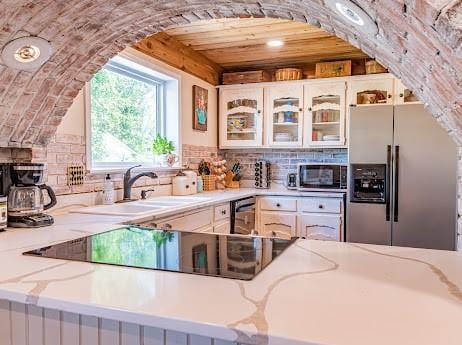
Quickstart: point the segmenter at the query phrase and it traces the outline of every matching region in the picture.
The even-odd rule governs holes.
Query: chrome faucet
[[[124,191],[123,196],[123,200],[121,201],[131,201],[131,190],[134,183],[137,180],[141,177],[145,176],[153,178],[158,178],[158,176],[153,172],[143,172],[131,177],[131,170],[138,167],[141,167],[141,165],[137,165],[130,168],[125,172],[124,176],[123,187]]]

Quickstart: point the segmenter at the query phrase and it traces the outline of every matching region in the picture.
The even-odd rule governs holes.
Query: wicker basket
[[[370,60],[365,63],[366,73],[367,74],[385,73],[387,71],[386,68],[381,65],[375,60]]]
[[[216,190],[216,176],[214,175],[202,175],[203,181],[203,190],[206,191],[211,191]]]
[[[303,74],[301,69],[293,68],[284,68],[282,69],[277,69],[275,73],[275,80],[278,81],[283,81],[298,80],[302,79]]]

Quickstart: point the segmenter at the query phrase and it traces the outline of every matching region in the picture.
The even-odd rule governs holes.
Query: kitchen
[[[458,343],[451,329],[460,317],[460,255],[456,250],[457,220],[457,129],[446,133],[444,116],[439,113],[438,104],[423,88],[412,85],[408,73],[402,81],[387,73],[365,74],[365,64],[360,73],[354,61],[371,61],[380,56],[362,46],[367,54],[318,28],[281,19],[261,18],[185,22],[187,9],[172,27],[125,50],[97,73],[89,86],[70,92],[54,109],[67,109],[50,143],[39,145],[53,121],[30,137],[18,134],[27,121],[17,123],[2,153],[10,178],[18,188],[39,196],[38,187],[18,180],[30,178],[41,187],[41,177],[57,196],[45,199],[49,209],[28,218],[55,224],[34,229],[9,227],[2,235],[1,254],[10,265],[1,271],[1,334],[6,344],[141,343],[185,344],[430,343]],[[257,70],[258,48],[271,56],[265,63],[273,70],[302,65],[295,60],[282,66],[278,52],[290,51],[292,35],[312,45],[321,42],[324,52],[335,45],[333,56],[316,57],[320,48],[299,58],[306,63],[297,80],[222,85],[221,74],[248,77],[240,71]],[[123,93],[128,89],[139,97],[136,102],[141,105],[145,94],[156,95],[156,108],[167,103],[166,117],[145,120],[128,135],[104,117],[109,108],[97,108],[106,100],[115,115],[127,100]],[[127,165],[114,166],[114,159],[140,153],[130,145],[139,133],[152,135],[151,123],[158,123],[168,141],[156,140],[158,148],[170,147],[153,168],[125,173]],[[351,60],[352,75],[316,78],[315,63]],[[234,37],[241,55],[231,54],[241,66],[235,67],[219,45],[229,48]],[[121,82],[110,73],[149,81],[146,87]],[[410,85],[444,127],[439,125],[403,83]],[[247,34],[261,40],[253,47],[238,42]],[[283,37],[283,48],[267,47],[267,40]],[[328,12],[342,28],[342,13]],[[83,86],[88,79],[76,75],[72,83]],[[97,63],[80,72],[93,76]],[[14,188],[7,209],[15,211]],[[383,63],[395,76],[400,74],[391,63]],[[251,249],[250,255],[236,258],[237,251]],[[168,272],[118,266],[155,267]],[[255,199],[255,205],[239,204],[242,199]],[[111,201],[141,198],[145,199],[116,204]],[[225,234],[241,230],[245,237]],[[173,231],[143,230],[145,226]],[[215,55],[205,45],[217,45]],[[42,110],[54,100],[51,93]],[[198,169],[211,171],[197,177]],[[21,136],[25,143],[12,145]],[[157,253],[145,259],[147,250]],[[208,191],[191,194],[200,187]],[[42,57],[46,55],[46,43],[41,50]],[[292,237],[312,238],[292,241]],[[257,11],[250,4],[246,11]],[[27,70],[22,76],[35,75]],[[438,251],[417,248],[447,249]]]

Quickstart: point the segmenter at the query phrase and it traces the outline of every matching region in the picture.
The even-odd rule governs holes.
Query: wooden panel
[[[214,85],[218,85],[220,80],[220,76],[223,70],[220,66],[198,52],[186,46],[182,43],[171,37],[165,33],[159,33],[145,39],[134,45],[134,48],[144,53],[162,61],[174,67],[184,71],[202,79]]]
[[[98,318],[93,316],[81,315],[80,320],[80,327],[81,345],[99,345],[98,330]]]
[[[165,343],[165,331],[162,329],[151,327],[146,326],[142,328],[142,332],[143,344],[146,345],[164,345]]]
[[[15,302],[11,302],[11,325],[12,345],[27,345],[27,328],[26,321],[27,323],[26,312],[26,306],[23,304]]]
[[[105,319],[101,319],[100,322],[100,345],[108,345],[119,344],[119,331],[120,323],[117,321]]]
[[[44,308],[0,299],[0,345],[7,345],[129,345],[236,345],[238,343],[196,335],[117,321]]]
[[[316,62],[346,59],[367,58],[366,54],[343,40],[317,27],[289,20],[285,20],[265,18],[239,18],[235,19],[219,19],[195,22],[190,24],[167,30],[165,33],[173,37],[184,45],[191,48],[228,71],[234,71],[256,69],[265,69],[279,67],[300,66]],[[271,39],[280,39],[284,41],[284,46],[275,48],[267,47],[266,42]]]
[[[43,318],[44,312],[43,308],[32,305],[28,305],[27,308],[28,327],[28,331],[29,345],[44,345],[44,325]]]
[[[171,345],[188,345],[188,339],[187,334],[179,332],[166,330],[166,344]]]
[[[62,343],[68,345],[80,345],[80,322],[78,314],[66,312],[62,312]]]
[[[44,309],[44,341],[46,345],[61,345],[61,318],[60,311],[49,309]]]
[[[11,342],[10,332],[11,328],[10,319],[10,302],[5,300],[0,300],[0,337],[1,341],[5,343],[5,345],[12,345]]]
[[[132,323],[121,322],[121,345],[140,345],[140,326]]]
[[[189,338],[189,345],[212,345],[212,340],[211,338],[197,335],[190,335]]]

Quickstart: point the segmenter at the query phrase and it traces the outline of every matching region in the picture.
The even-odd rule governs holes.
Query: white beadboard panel
[[[120,333],[119,326],[120,328],[120,323],[121,322],[112,320],[104,319],[100,319],[100,326],[99,324],[100,330],[100,345],[110,345],[119,344],[120,336],[119,338]]]
[[[211,338],[197,335],[190,335],[189,338],[189,345],[214,345],[212,344],[212,340]]]
[[[10,318],[10,302],[6,300],[0,300],[0,340],[6,345],[12,345],[11,340],[11,336],[10,329],[11,331]]]
[[[143,344],[146,345],[165,345],[165,330],[158,328],[146,326],[144,326],[141,331],[142,333]]]
[[[187,334],[179,332],[167,330],[166,333],[166,344],[169,345],[188,345],[187,342],[188,344]]]
[[[99,322],[98,318],[93,316],[81,315],[80,318],[80,345],[99,345]]]
[[[80,319],[78,314],[66,312],[62,312],[61,333],[62,344],[71,345],[80,345]]]
[[[121,328],[121,345],[140,345],[141,341],[140,334],[140,326],[132,323],[121,322],[120,326]]]
[[[12,342],[13,345],[27,345],[27,338],[28,332],[27,330],[26,305],[21,303],[15,302],[11,302],[11,311],[10,315]]]
[[[44,340],[44,312],[43,308],[33,305],[27,305],[28,334],[29,345],[45,345]]]
[[[50,309],[44,309],[44,337],[46,345],[61,345],[61,312],[56,310]],[[15,345],[17,344],[12,344]]]
[[[0,300],[0,345],[239,345],[233,342],[158,328],[123,322],[51,309],[4,300]]]

